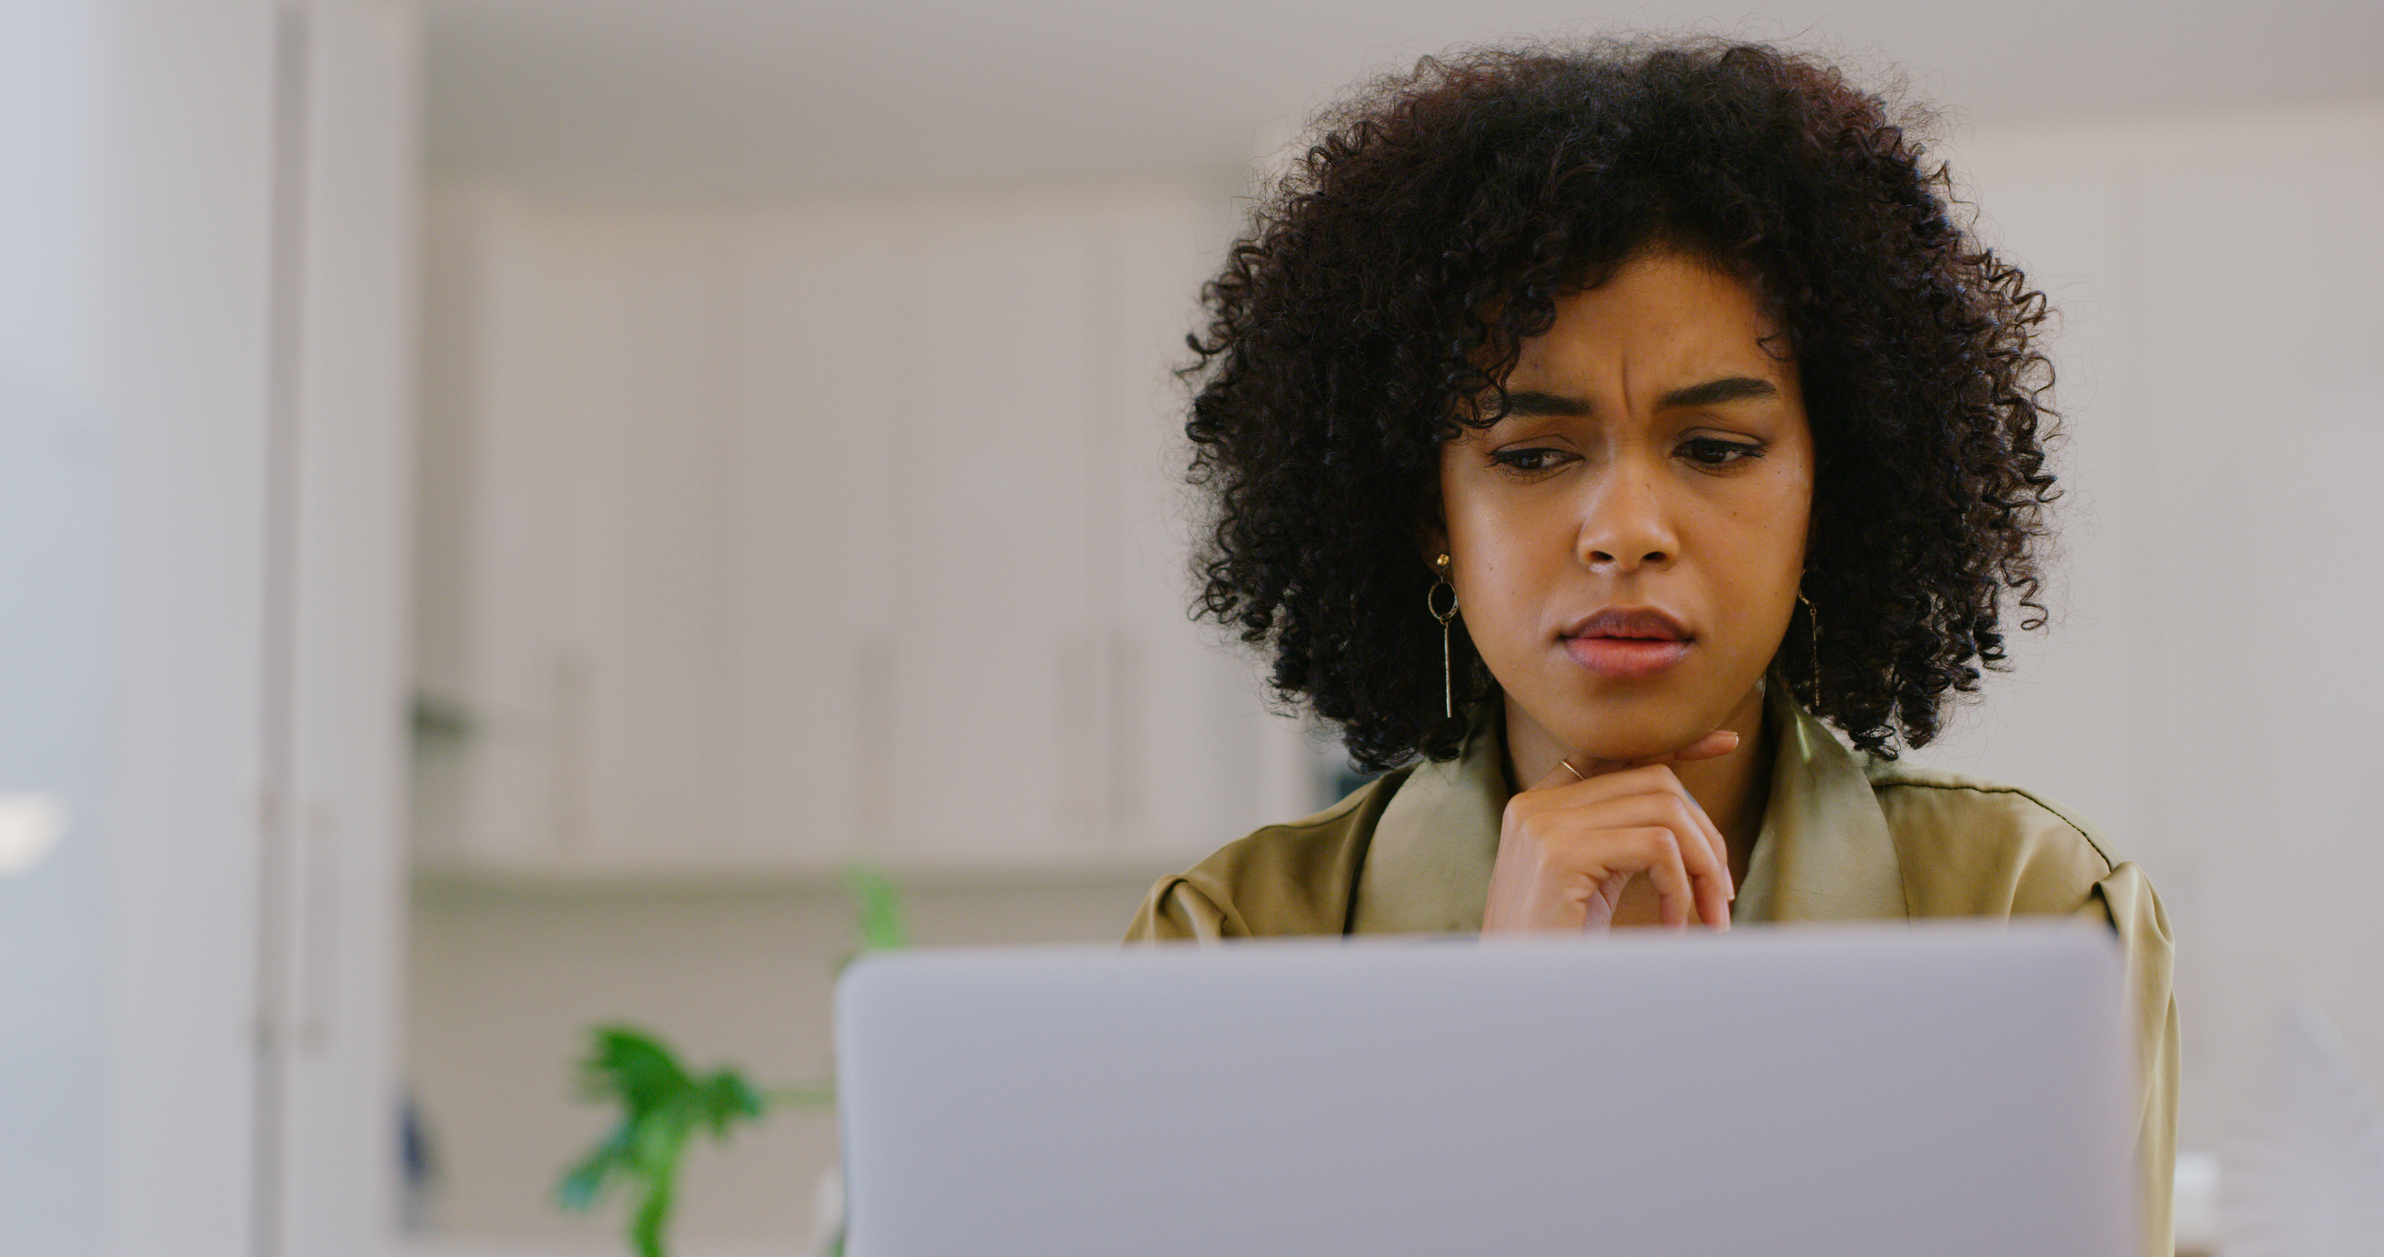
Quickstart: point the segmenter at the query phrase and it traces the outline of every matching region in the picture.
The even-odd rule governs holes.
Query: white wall
[[[2181,1147],[2218,1145],[2286,1001],[2307,997],[2340,1024],[2372,1078],[2384,1078],[2384,986],[2374,975],[2384,924],[2370,903],[2384,876],[2384,825],[2370,796],[2384,688],[2384,588],[2374,559],[2384,548],[2372,477],[2384,452],[2384,406],[2371,379],[2384,335],[2384,239],[2375,230],[2384,196],[2384,106],[2349,107],[2008,130],[1981,129],[1961,145],[1955,163],[1974,186],[1987,232],[2024,265],[2062,311],[2058,396],[2070,429],[2065,573],[2053,632],[2031,643],[1958,736],[1920,756],[2026,784],[2080,810],[2147,871],[2164,899],[2179,943],[2178,996],[2184,1046]]]
[[[358,1242],[305,1246],[305,1220],[281,1212],[287,1166],[309,1166],[296,1187],[335,1207],[385,1189],[362,1172],[341,1173],[348,1148],[386,1140],[386,1119],[354,1138],[325,1138],[317,1117],[338,1107],[278,1052],[298,1007],[284,998],[301,935],[283,891],[302,884],[279,840],[294,786],[310,782],[352,804],[350,869],[389,866],[398,830],[404,278],[413,198],[402,14],[327,4],[300,11],[258,0],[0,5],[0,793],[62,799],[69,817],[47,857],[0,881],[0,1251],[69,1254],[177,1255],[370,1251]],[[345,992],[347,1016],[387,1036],[395,957],[392,873],[378,875],[379,920],[349,926],[381,937],[350,954],[393,972]],[[301,607],[350,607],[370,619],[362,641],[341,644],[379,668],[310,675],[297,662],[311,626]],[[383,689],[383,731],[346,709],[344,685]],[[298,150],[334,136],[323,169],[341,186],[305,187]],[[328,499],[302,500],[308,471],[366,468]],[[380,22],[396,57],[358,57],[349,36]],[[339,254],[312,295],[299,280],[310,245]],[[343,67],[330,84],[306,82],[310,38]],[[383,1104],[392,1081],[385,1044],[373,1089]],[[342,439],[362,435],[363,459],[341,463]],[[346,584],[309,584],[308,572],[337,571]]]
[[[392,1245],[398,1229],[398,1111],[410,658],[415,332],[419,223],[419,37],[417,16],[404,5],[321,0],[303,9],[284,9],[287,84],[301,84],[298,132],[285,132],[285,286],[280,298],[290,367],[281,547],[284,629],[273,653],[283,756],[267,910],[273,1035],[267,1062],[277,1094],[259,1161],[275,1188],[262,1206],[273,1222],[258,1251],[313,1257],[367,1257]]]
[[[67,826],[41,860],[0,885],[0,1121],[0,1132],[43,1132],[39,1138],[0,1133],[0,1248],[89,1254],[99,1247],[104,1145],[97,1121],[109,1076],[94,1051],[104,1019],[105,868],[96,811],[104,784],[108,668],[110,485],[101,324],[104,176],[99,162],[111,45],[100,13],[18,1],[0,8],[0,509],[0,739],[0,795],[51,798],[67,810]]]
[[[266,4],[13,5],[0,12],[8,108],[0,363],[5,362],[6,540],[10,649],[0,655],[6,790],[53,793],[66,800],[70,824],[48,859],[0,885],[8,939],[0,964],[10,1015],[0,1043],[0,1225],[10,1251],[231,1253],[245,1249],[248,1225],[258,640],[273,31]]]

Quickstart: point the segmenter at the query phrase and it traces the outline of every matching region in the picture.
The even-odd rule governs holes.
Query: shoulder
[[[2102,835],[2083,819],[2031,790],[2001,782],[1907,762],[1868,759],[1864,769],[1896,845],[1910,906],[1916,915],[2010,916],[2078,911],[2121,864]]]
[[[2138,1191],[2151,1237],[2165,1236],[2169,1215],[2169,1165],[2173,1157],[2179,1047],[2173,980],[2174,943],[2164,910],[2141,869],[2119,857],[2104,836],[2077,815],[2030,790],[2000,782],[1896,761],[1868,760],[1864,770],[1893,836],[1910,910],[1915,916],[2067,915],[2108,925],[2118,942],[2134,1034],[2134,1066],[2139,1082],[2137,1156],[2143,1174]]]
[[[1342,933],[1366,845],[1384,806],[1409,771],[1402,768],[1368,783],[1327,809],[1299,820],[1264,827],[1223,847],[1184,872],[1161,879],[1149,892],[1128,936],[1129,941]]]

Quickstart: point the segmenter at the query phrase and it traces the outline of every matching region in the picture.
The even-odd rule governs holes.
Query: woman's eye
[[[1549,447],[1527,447],[1496,450],[1491,456],[1496,463],[1510,470],[1521,472],[1540,472],[1554,469],[1570,456],[1567,450]]]
[[[1746,459],[1762,457],[1763,449],[1759,444],[1723,440],[1716,438],[1698,437],[1682,442],[1679,453],[1696,463],[1707,466],[1726,466]]]

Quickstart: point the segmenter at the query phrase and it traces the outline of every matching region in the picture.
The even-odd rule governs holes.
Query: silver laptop
[[[1510,942],[1396,939],[1142,949],[930,951],[877,955],[851,968],[836,993],[851,1257],[1392,1257],[1765,1254],[1769,1257],[2119,1257],[2132,1251],[2132,1125],[2118,950],[2107,932],[2088,925],[1834,927]]]

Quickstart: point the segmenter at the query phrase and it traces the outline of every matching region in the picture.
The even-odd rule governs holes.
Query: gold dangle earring
[[[1818,704],[1821,689],[1820,678],[1817,612],[1801,588],[1797,592],[1797,600],[1803,606],[1808,620],[1812,677],[1812,703]]]
[[[1444,716],[1453,720],[1453,666],[1450,636],[1450,626],[1458,611],[1457,594],[1449,578],[1452,561],[1450,554],[1443,552],[1435,559],[1436,581],[1427,594],[1427,609],[1442,627],[1444,666]],[[1439,593],[1447,589],[1447,604],[1444,610],[1440,605]]]

